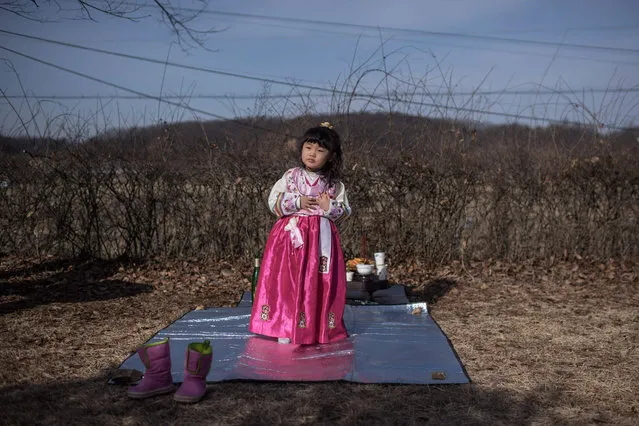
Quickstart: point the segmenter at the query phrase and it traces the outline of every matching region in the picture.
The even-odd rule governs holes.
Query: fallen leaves
[[[434,380],[444,380],[446,379],[446,375],[445,372],[441,371],[433,371],[431,374],[431,378]]]
[[[266,383],[220,384],[218,391],[198,404],[200,408],[233,416],[250,405],[251,394],[275,395],[269,404],[276,405],[292,395],[301,395],[297,403],[312,406],[319,389],[339,399],[353,391],[356,405],[371,401],[371,395],[381,395],[388,406],[401,406],[404,412],[424,406],[424,397],[430,401],[439,394],[450,412],[474,411],[499,423],[521,423],[521,409],[516,400],[503,400],[509,394],[526,397],[526,408],[536,413],[554,413],[550,422],[589,424],[599,418],[597,413],[608,413],[602,419],[615,424],[633,424],[637,411],[633,388],[637,371],[637,265],[614,262],[588,264],[582,259],[574,272],[575,263],[556,261],[553,265],[517,264],[489,261],[431,267],[414,262],[411,275],[399,263],[388,266],[393,282],[412,282],[411,301],[422,301],[429,288],[433,291],[428,311],[447,334],[472,378],[477,392],[469,397],[461,389],[444,387],[436,392],[422,387],[351,386],[344,383],[330,383],[306,388],[291,384],[272,386]],[[211,261],[165,261],[155,265],[118,265],[97,275],[94,285],[86,282],[82,264],[49,268],[43,264],[5,257],[1,261],[3,305],[18,297],[28,304],[0,317],[4,332],[0,358],[0,380],[16,390],[4,392],[5,405],[15,412],[17,407],[42,408],[41,402],[26,395],[44,395],[56,410],[82,416],[72,421],[89,421],[97,412],[106,423],[121,423],[123,410],[160,423],[185,419],[186,411],[153,417],[158,407],[174,410],[171,404],[130,404],[123,388],[106,387],[94,378],[106,378],[106,369],[115,367],[139,345],[189,310],[235,305],[243,291],[250,289],[251,262],[233,264]],[[106,292],[121,291],[121,298],[87,298],[69,302],[70,295],[60,292],[60,284],[90,297],[92,287],[107,287]],[[126,289],[140,284],[141,276],[153,286],[149,292],[126,293]],[[447,370],[425,371],[435,381],[446,380]],[[456,423],[476,423],[479,419],[463,417]],[[78,403],[97,408],[75,411]],[[99,411],[100,404],[123,409]],[[234,400],[231,396],[239,398],[237,405],[226,409]],[[437,407],[430,419],[442,414]],[[573,285],[578,280],[586,281],[586,285]]]

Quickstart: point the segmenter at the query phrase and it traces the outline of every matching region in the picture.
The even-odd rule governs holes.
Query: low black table
[[[388,280],[379,280],[377,276],[373,274],[369,275],[364,275],[354,274],[354,277],[352,281],[347,281],[347,299],[356,300],[362,300],[367,301],[371,299],[372,293],[378,290],[386,289],[390,286]]]

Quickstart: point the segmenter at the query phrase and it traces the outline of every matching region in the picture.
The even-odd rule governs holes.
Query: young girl
[[[269,235],[262,260],[249,328],[250,332],[278,338],[280,343],[308,344],[333,342],[348,337],[343,320],[346,292],[345,265],[338,232],[334,222],[349,215],[351,211],[343,184],[339,180],[342,158],[340,137],[330,124],[325,122],[306,131],[297,148],[302,165],[288,170],[272,189],[268,200],[270,210],[279,217]]]

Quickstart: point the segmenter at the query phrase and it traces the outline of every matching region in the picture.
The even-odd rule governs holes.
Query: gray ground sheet
[[[346,305],[344,317],[349,337],[339,342],[321,345],[278,344],[277,340],[256,335],[247,331],[251,309],[250,293],[246,292],[236,308],[216,308],[191,311],[154,335],[148,342],[154,342],[168,337],[170,342],[173,380],[177,383],[182,383],[185,352],[188,343],[208,339],[213,344],[213,364],[206,381],[215,382],[230,380],[308,381],[324,381],[341,380],[365,383],[439,384],[469,383],[469,378],[446,336],[430,316],[425,302],[397,305]],[[144,366],[135,353],[121,364],[120,369],[134,369],[144,372]]]

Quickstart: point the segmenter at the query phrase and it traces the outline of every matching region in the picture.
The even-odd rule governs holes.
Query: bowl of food
[[[373,273],[373,270],[374,266],[370,264],[360,263],[359,262],[356,266],[357,273],[361,275],[369,275]]]
[[[366,258],[358,257],[354,257],[356,258],[351,259],[346,262],[346,266],[348,271],[353,271],[353,272],[357,270],[356,268],[357,264],[362,263],[371,263],[373,262],[368,262]]]

